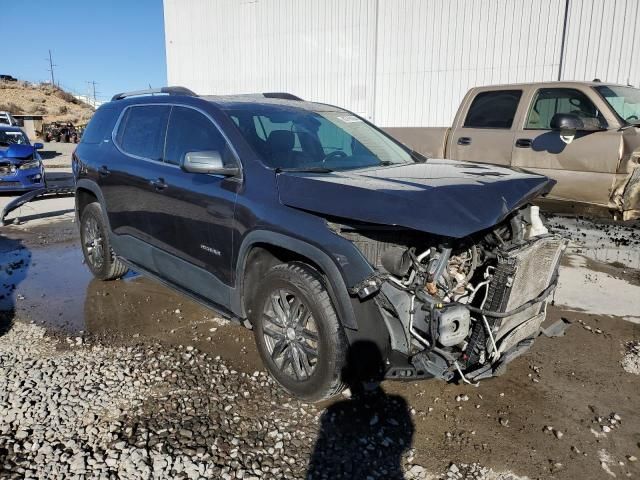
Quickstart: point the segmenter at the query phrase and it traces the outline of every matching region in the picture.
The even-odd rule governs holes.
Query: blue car
[[[0,192],[11,191],[27,191],[45,187],[45,175],[42,160],[37,150],[44,147],[41,143],[31,144],[27,136],[19,127],[1,125],[0,130]]]

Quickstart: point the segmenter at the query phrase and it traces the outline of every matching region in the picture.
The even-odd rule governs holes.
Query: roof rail
[[[160,88],[135,91],[118,93],[111,98],[111,102],[112,101],[120,100],[128,97],[145,95],[162,94],[174,95],[197,96],[197,94],[189,89],[179,86],[169,86]]]
[[[274,98],[279,99],[294,100],[303,101],[303,99],[297,96],[290,93],[284,92],[266,92],[262,94],[265,98]]]

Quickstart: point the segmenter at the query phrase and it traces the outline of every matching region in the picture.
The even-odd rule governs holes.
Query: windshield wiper
[[[324,167],[293,167],[289,168],[277,167],[275,170],[276,173],[287,172],[315,173],[330,173],[334,170]]]
[[[410,150],[410,154],[416,163],[425,163],[428,159],[429,158],[420,153],[414,150]]]

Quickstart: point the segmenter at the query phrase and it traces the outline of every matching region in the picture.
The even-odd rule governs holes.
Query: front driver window
[[[545,89],[540,89],[537,94],[528,115],[525,129],[538,129],[547,130],[551,129],[551,120],[556,113],[577,115],[583,122],[585,127],[600,128],[605,124],[601,114],[590,99],[583,93],[578,90],[562,88],[549,88]]]
[[[164,160],[168,163],[179,165],[185,154],[189,152],[202,151],[219,151],[225,165],[235,165],[235,160],[225,139],[215,125],[203,114],[191,108],[174,106],[171,112],[167,132]]]

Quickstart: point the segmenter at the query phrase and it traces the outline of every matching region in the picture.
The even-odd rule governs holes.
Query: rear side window
[[[103,140],[111,137],[111,133],[115,124],[119,110],[115,108],[107,108],[103,107],[96,111],[85,130],[82,136],[81,143],[92,144],[101,143]]]
[[[522,90],[501,90],[480,93],[474,98],[464,123],[464,127],[475,128],[485,128],[510,129],[512,125],[522,93]]]
[[[216,126],[203,114],[191,108],[176,106],[172,109],[167,135],[164,158],[167,163],[179,165],[185,154],[189,152],[206,151],[216,151],[221,154],[223,161],[226,165],[235,163],[232,153],[225,139]]]
[[[163,105],[147,105],[128,108],[122,117],[116,135],[116,143],[125,153],[151,160],[161,161],[169,114],[171,107]]]

